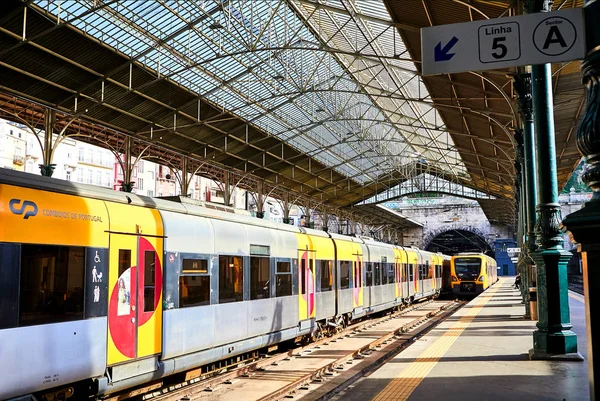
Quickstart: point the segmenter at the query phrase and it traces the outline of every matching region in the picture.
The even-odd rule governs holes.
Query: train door
[[[425,261],[422,254],[419,252],[417,252],[418,277],[418,288],[417,293],[421,293],[421,294],[425,292],[425,285],[424,287],[426,273],[425,268]]]
[[[315,272],[315,250],[304,249],[306,250],[299,250],[299,302],[299,317],[301,321],[315,317],[315,293],[316,289]]]
[[[402,267],[400,256],[399,258],[398,252],[396,249],[395,252],[394,268],[395,276],[395,298],[397,299],[402,297],[402,274],[401,265]]]
[[[359,308],[359,312],[362,312],[363,302],[364,297],[363,288],[364,279],[363,274],[363,254],[357,249],[353,254],[354,259],[353,264],[353,308]]]
[[[408,298],[410,294],[409,291],[410,286],[409,285],[409,264],[407,259],[402,263],[404,278],[403,276],[402,290],[403,296],[404,298]]]
[[[162,312],[161,304],[162,280],[161,256],[162,252],[162,238],[145,237],[140,235],[111,233],[110,238],[109,267],[109,300],[108,323],[109,328],[108,365],[113,365],[158,354],[161,352]]]

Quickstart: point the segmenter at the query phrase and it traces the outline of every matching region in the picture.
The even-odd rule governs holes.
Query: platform
[[[374,400],[378,401],[399,400],[423,401],[434,400],[589,400],[587,362],[530,361],[527,353],[532,346],[532,333],[535,329],[535,322],[521,318],[524,310],[518,291],[513,288],[514,278],[501,278],[497,284],[470,302],[460,310],[369,376],[362,379],[335,397],[340,400],[351,401]],[[585,316],[583,296],[570,291],[569,296],[572,327],[578,335],[579,352],[586,358]]]

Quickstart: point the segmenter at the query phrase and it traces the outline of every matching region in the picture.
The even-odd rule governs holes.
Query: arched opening
[[[433,252],[440,252],[449,255],[453,255],[464,252],[472,252],[483,253],[492,257],[495,257],[495,253],[492,248],[482,236],[474,232],[462,229],[449,229],[451,230],[444,231],[434,236],[425,246],[425,250]]]

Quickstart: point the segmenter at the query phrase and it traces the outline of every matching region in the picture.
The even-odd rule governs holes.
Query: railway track
[[[353,324],[337,335],[319,340],[307,345],[251,362],[207,379],[199,378],[162,388],[149,387],[145,393],[138,391],[110,398],[113,400],[135,399],[140,400],[165,401],[217,400],[227,401],[252,400],[274,401],[292,396],[297,399],[305,390],[315,390],[315,394],[332,391],[336,392],[368,371],[377,367],[385,360],[413,342],[415,338],[462,305],[462,302],[433,300],[416,304],[408,308],[390,315]]]
[[[569,283],[568,287],[569,289],[570,290],[582,295],[584,295],[583,287],[581,284],[577,284]]]

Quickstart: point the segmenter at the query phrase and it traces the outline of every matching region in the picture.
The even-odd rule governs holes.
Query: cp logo
[[[25,214],[23,218],[28,219],[29,217],[36,216],[38,211],[38,207],[34,202],[25,200],[21,205],[21,199],[11,199],[9,202],[9,207],[12,213],[19,215]]]

